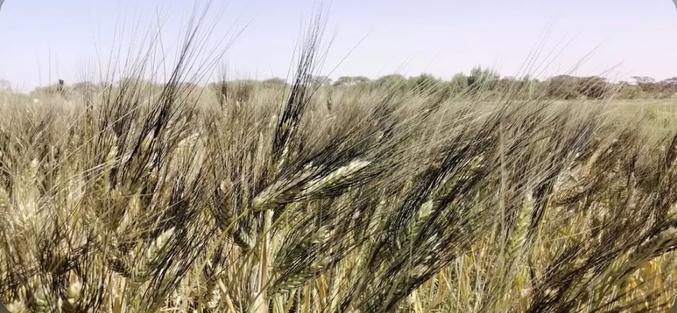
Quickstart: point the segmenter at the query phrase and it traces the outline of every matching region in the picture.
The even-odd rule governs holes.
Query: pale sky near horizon
[[[541,71],[536,63],[527,70],[542,77],[563,73],[582,75],[604,75],[615,80],[629,80],[631,76],[650,76],[660,79],[677,76],[677,12],[671,0],[570,0],[564,1],[524,0],[520,1],[488,0],[465,1],[447,0],[414,1],[408,0],[335,0],[322,2],[328,18],[325,40],[333,42],[322,72],[334,78],[345,75],[364,75],[372,78],[391,73],[414,75],[424,72],[447,79],[459,72],[467,72],[476,65],[492,67],[503,75],[510,76],[525,73],[521,69],[539,43],[543,44],[536,59],[549,66]],[[197,1],[192,0],[110,0],[7,0],[0,12],[0,79],[6,79],[22,90],[54,82],[59,77],[71,83],[96,74],[98,64],[110,54],[116,34],[138,39],[153,25],[163,24],[163,41],[169,50],[178,42]],[[319,0],[266,1],[262,0],[214,0],[208,14],[209,21],[216,27],[206,46],[213,47],[228,32],[242,31],[222,59],[231,77],[259,79],[287,76],[294,49],[299,41],[301,25],[312,17]]]

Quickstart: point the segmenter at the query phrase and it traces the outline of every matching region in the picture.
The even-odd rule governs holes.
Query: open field
[[[235,88],[211,89],[179,84],[180,76],[159,88],[131,80],[89,93],[68,95],[46,94],[40,96],[2,95],[0,109],[0,232],[3,238],[0,256],[0,299],[14,312],[571,312],[665,311],[676,295],[677,146],[674,100],[554,101],[540,98],[513,100],[509,97],[488,101],[479,96],[440,97],[434,93],[395,93],[388,89],[315,89],[306,66],[300,65],[294,85],[242,90]]]
[[[665,136],[677,130],[677,99],[638,99],[636,100],[624,100],[612,101],[615,106],[612,111],[618,115],[621,119],[632,120],[641,117],[638,123],[649,132],[649,134],[653,133],[658,136]]]

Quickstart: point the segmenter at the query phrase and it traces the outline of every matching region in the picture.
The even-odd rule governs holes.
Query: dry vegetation
[[[36,101],[23,95],[0,95],[0,300],[13,312],[605,312],[666,311],[677,291],[677,159],[677,132],[668,127],[652,133],[614,113],[613,99],[591,104],[560,102],[537,96],[523,97],[525,85],[515,86],[488,101],[478,92],[451,95],[430,90],[393,91],[398,88],[335,88],[314,86],[319,33],[312,31],[303,52],[292,84],[287,87],[226,87],[215,90],[182,83],[192,77],[194,47],[188,44],[170,79],[159,88],[131,79],[76,95],[44,95]],[[141,73],[152,48],[127,73]]]

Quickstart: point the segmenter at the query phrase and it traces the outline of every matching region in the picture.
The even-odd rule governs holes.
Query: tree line
[[[661,80],[645,76],[634,76],[631,81],[612,82],[602,76],[586,76],[560,75],[544,79],[533,78],[528,76],[520,77],[502,76],[490,69],[476,67],[468,73],[457,73],[447,80],[427,73],[409,77],[399,74],[390,74],[374,79],[363,76],[343,76],[334,80],[326,76],[314,76],[313,80],[317,87],[343,89],[349,88],[368,89],[387,89],[393,92],[412,92],[454,96],[471,95],[494,96],[498,97],[509,94],[513,97],[538,97],[567,100],[584,99],[604,99],[611,98],[628,99],[651,98],[669,98],[677,95],[677,77]],[[255,88],[274,88],[287,86],[288,82],[281,78],[271,78],[264,80],[224,80],[208,84],[207,87],[214,89],[220,94],[246,100],[248,94]],[[69,85],[60,80],[55,84],[36,88],[29,94],[67,94],[93,91],[106,87],[92,82],[80,82]],[[7,91],[11,90],[7,81],[3,81],[1,90]],[[117,83],[123,84],[124,80]]]

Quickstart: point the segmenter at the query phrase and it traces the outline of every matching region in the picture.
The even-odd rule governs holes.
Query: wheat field
[[[126,78],[79,92],[47,91],[29,96],[17,93],[0,93],[0,301],[11,312],[331,312],[665,312],[677,295],[677,135],[669,99],[649,105],[640,100],[558,101],[534,93],[525,98],[527,86],[517,85],[489,98],[479,89],[463,93],[438,92],[433,85],[411,90],[393,86],[335,88],[316,84],[315,76],[319,59],[319,31],[310,31],[290,85],[193,85],[196,47],[189,39],[168,79],[155,85],[141,80],[151,49],[126,70]]]

